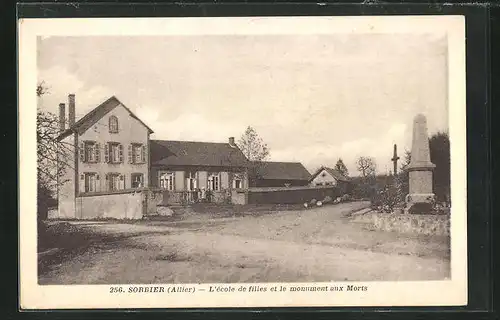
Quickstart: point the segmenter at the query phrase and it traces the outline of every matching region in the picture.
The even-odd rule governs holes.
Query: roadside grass
[[[128,235],[107,234],[95,232],[88,228],[73,225],[67,222],[60,222],[51,224],[47,224],[43,222],[38,222],[38,273],[41,275],[51,270],[52,266],[58,265],[79,255],[85,252],[107,250],[117,247],[117,243],[127,237]]]

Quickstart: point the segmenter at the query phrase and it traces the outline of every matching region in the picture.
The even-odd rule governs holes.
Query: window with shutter
[[[85,174],[80,174],[80,178],[78,186],[79,192],[85,192]]]
[[[123,163],[123,145],[121,144],[119,144],[119,162],[122,163]]]
[[[220,174],[218,173],[211,173],[208,177],[208,189],[214,191],[218,191],[220,188]]]
[[[128,163],[131,164],[133,163],[133,156],[132,145],[130,145],[132,144],[128,145]]]
[[[101,191],[100,188],[101,190],[100,185],[101,187],[100,180],[100,175],[98,174],[96,174],[95,189],[96,192],[100,192]]]
[[[107,176],[107,180],[108,190],[111,191],[119,190],[121,187],[120,178],[122,177],[117,173],[108,173]]]
[[[134,144],[133,147],[133,159],[134,157],[133,163],[138,164],[142,162],[142,145],[138,144]]]
[[[100,161],[100,145],[97,143],[96,142],[95,149],[95,160],[98,164]]]
[[[121,163],[123,152],[121,152],[120,145],[119,143],[114,142],[110,142],[108,143],[109,153],[109,163]]]
[[[197,172],[195,172],[189,171],[185,173],[186,175],[186,189],[189,191],[194,191],[197,187]]]
[[[124,175],[120,175],[120,188],[118,189],[122,190],[125,189],[125,177]]]
[[[160,188],[172,191],[173,189],[174,191],[175,181],[175,173],[173,172],[160,172],[159,174],[160,184],[159,182]]]
[[[85,177],[84,182],[84,192],[96,192],[97,185],[97,181],[98,175],[95,173],[85,173],[84,176]]]
[[[80,146],[79,150],[80,160],[81,162],[85,162],[86,158],[85,160],[85,146],[84,142],[80,142]]]
[[[106,143],[104,146],[104,153],[105,159],[105,163],[108,163],[112,161],[110,161],[109,152],[109,147],[110,147],[109,143]]]
[[[96,162],[96,143],[91,141],[86,141],[85,144],[85,158],[86,162],[90,162],[91,163]]]
[[[144,163],[146,162],[146,147],[144,144],[141,149],[141,162]]]

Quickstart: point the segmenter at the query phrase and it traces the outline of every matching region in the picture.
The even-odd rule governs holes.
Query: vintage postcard
[[[19,19],[20,301],[22,309],[115,308],[184,308],[223,307],[448,306],[467,305],[465,19],[461,16],[368,16],[358,17],[122,18],[104,19]]]

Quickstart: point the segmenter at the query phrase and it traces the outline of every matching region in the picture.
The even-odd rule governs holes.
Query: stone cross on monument
[[[414,119],[411,155],[410,163],[407,169],[409,174],[409,193],[406,197],[407,209],[408,211],[415,203],[432,203],[435,196],[433,192],[432,177],[435,166],[430,160],[430,153],[426,117],[419,113]]]
[[[391,160],[393,163],[393,172],[394,176],[397,176],[397,163],[400,158],[397,155],[397,146],[398,145],[394,144],[393,158]]]

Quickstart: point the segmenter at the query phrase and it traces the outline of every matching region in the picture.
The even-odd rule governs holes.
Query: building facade
[[[342,174],[338,171],[332,168],[326,167],[322,167],[316,171],[311,177],[310,182],[311,186],[337,186],[341,185],[345,186],[346,184],[350,183],[350,179]]]
[[[83,198],[99,195],[126,193],[149,185],[149,136],[153,131],[138,118],[121,102],[114,96],[105,101],[76,122],[74,118],[75,114],[75,95],[69,95],[68,103],[69,107],[68,129],[65,125],[65,104],[60,104],[60,127],[61,133],[58,139],[62,142],[60,146],[66,150],[67,158],[59,163],[65,168],[58,192],[58,218],[89,218],[91,209],[83,207],[82,203],[89,201]],[[121,206],[119,200],[116,205]]]
[[[151,140],[151,169],[150,174],[151,186],[163,189],[163,204],[182,204],[198,202],[208,202],[242,204],[246,203],[244,190],[248,187],[248,161],[241,151],[234,142],[234,138],[230,137],[227,143],[220,143],[185,141]]]

